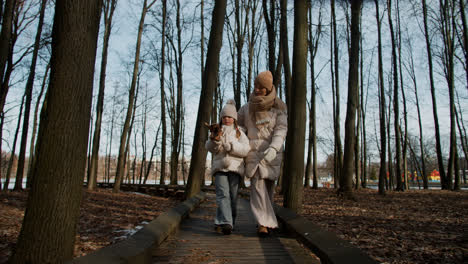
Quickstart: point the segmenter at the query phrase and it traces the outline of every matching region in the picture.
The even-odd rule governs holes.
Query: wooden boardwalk
[[[296,241],[296,239],[281,231],[277,231],[267,237],[261,238],[257,236],[256,229],[256,225],[251,212],[249,203],[246,199],[239,198],[238,207],[238,217],[235,228],[231,235],[224,235],[215,233],[213,219],[216,209],[214,193],[207,193],[207,200],[186,219],[181,224],[178,232],[171,236],[156,249],[153,254],[153,263],[275,263],[320,263],[320,260],[309,250]]]

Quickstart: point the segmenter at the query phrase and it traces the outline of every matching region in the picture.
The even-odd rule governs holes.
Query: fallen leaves
[[[154,219],[159,215],[180,203],[181,201],[173,197],[166,198],[139,194],[137,193],[127,193],[123,192],[115,194],[111,189],[98,189],[95,191],[84,190],[80,210],[79,229],[76,238],[75,249],[74,253],[75,257],[83,255],[124,239],[135,232],[140,228]],[[0,221],[1,225],[0,230],[0,263],[5,263],[10,255],[15,245],[21,226],[27,199],[27,192],[0,192]]]
[[[362,250],[379,262],[384,263],[465,263],[468,259],[468,192],[464,191],[459,192],[434,190],[396,192],[388,191],[385,196],[378,195],[377,191],[368,189],[354,191],[353,195],[357,198],[356,202],[342,199],[338,197],[334,189],[324,189],[314,190],[306,188],[304,191],[302,215],[314,223],[348,241]],[[280,205],[282,197],[277,196],[276,201]]]

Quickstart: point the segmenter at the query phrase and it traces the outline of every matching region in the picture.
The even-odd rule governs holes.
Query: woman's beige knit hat
[[[269,93],[272,89],[273,87],[273,77],[271,72],[269,71],[264,71],[260,73],[259,73],[255,79],[255,83],[258,83],[262,86],[266,88]]]
[[[223,108],[220,114],[220,117],[228,116],[234,118],[236,121],[237,119],[237,112],[235,102],[233,99],[229,99],[226,104]]]

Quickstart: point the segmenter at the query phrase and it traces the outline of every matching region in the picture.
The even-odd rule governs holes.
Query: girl
[[[250,96],[249,102],[240,108],[239,113],[239,125],[244,128],[250,141],[251,150],[246,159],[246,177],[250,178],[251,184],[251,189],[250,202],[253,214],[258,224],[258,234],[262,236],[268,234],[268,228],[277,228],[278,224],[272,204],[273,200],[275,185],[275,181],[279,178],[281,164],[283,157],[283,145],[287,132],[287,109],[286,104],[277,97],[275,88],[273,84],[273,77],[270,71],[264,71],[257,76],[254,82],[254,91]]]
[[[211,171],[214,175],[215,181],[217,209],[215,219],[215,228],[218,233],[222,232],[226,235],[230,234],[233,228],[235,221],[237,209],[237,199],[239,182],[244,173],[244,163],[243,158],[246,157],[250,149],[248,137],[237,127],[237,113],[234,100],[229,100],[220,113],[222,129],[220,138],[211,134],[205,145],[206,149],[213,154]]]

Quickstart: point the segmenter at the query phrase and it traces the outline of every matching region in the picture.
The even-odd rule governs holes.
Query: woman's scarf
[[[251,94],[249,102],[249,113],[254,123],[258,128],[267,124],[270,122],[269,117],[270,117],[268,113],[270,109],[275,105],[275,99],[277,99],[275,86],[273,86],[271,92],[264,96],[256,96],[254,92]]]

